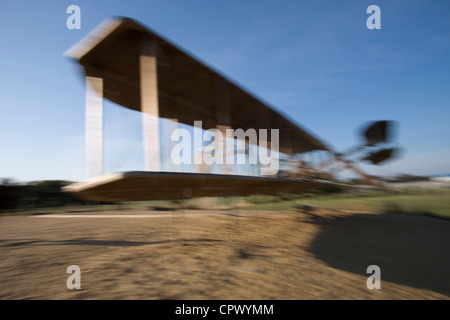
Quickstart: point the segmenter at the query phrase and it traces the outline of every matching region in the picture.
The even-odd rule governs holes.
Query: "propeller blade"
[[[366,139],[366,145],[368,146],[372,146],[378,143],[382,142],[386,142],[390,139],[391,133],[392,121],[383,120],[381,121],[377,121],[371,124],[363,133]]]
[[[385,149],[382,149],[371,153],[366,157],[361,160],[366,160],[371,162],[372,164],[376,165],[381,163],[393,157],[397,150],[397,148],[389,148]]]

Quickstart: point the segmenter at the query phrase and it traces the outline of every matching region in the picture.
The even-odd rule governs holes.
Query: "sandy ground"
[[[256,212],[215,210],[162,212],[117,211],[86,214],[82,216],[59,215],[0,217],[0,299],[450,299],[450,221],[427,217],[390,214],[353,213],[304,207],[286,212]],[[68,265],[78,265],[81,270],[81,290],[69,290],[66,286]],[[366,285],[368,265],[378,265],[381,270],[381,290],[369,290]]]

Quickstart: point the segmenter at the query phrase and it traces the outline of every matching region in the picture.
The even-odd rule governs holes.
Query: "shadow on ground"
[[[70,245],[103,246],[130,247],[138,246],[151,245],[155,245],[169,243],[176,243],[181,242],[185,244],[193,243],[198,242],[219,242],[222,240],[208,239],[176,239],[156,241],[130,241],[108,240],[81,239],[69,240],[52,241],[46,240],[28,240],[25,239],[21,240],[12,241],[4,240],[0,240],[1,246],[17,247],[24,246],[47,246]]]
[[[381,288],[388,288],[386,281],[418,288],[426,289],[450,296],[450,221],[428,217],[389,213],[383,214],[350,214],[346,216],[323,217],[314,214],[314,210],[302,208],[302,212],[310,216],[312,221],[320,227],[321,231],[311,244],[310,250],[315,256],[334,268],[362,275],[369,276],[366,272],[368,266],[373,265],[379,266],[381,270]]]

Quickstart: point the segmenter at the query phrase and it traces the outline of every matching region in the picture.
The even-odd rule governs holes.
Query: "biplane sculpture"
[[[280,153],[291,156],[317,150],[328,152],[330,156],[327,166],[337,159],[351,167],[351,163],[311,134],[212,69],[186,53],[159,35],[127,17],[106,20],[64,54],[74,59],[83,67],[86,83],[86,152],[89,180],[72,184],[62,189],[87,200],[115,202],[149,200],[178,199],[209,196],[229,196],[255,194],[294,193],[320,188],[330,183],[303,175],[285,176],[278,174],[264,175],[263,171],[257,176],[235,174],[224,165],[221,173],[210,173],[203,167],[198,173],[161,170],[161,159],[162,147],[160,141],[169,137],[160,137],[159,118],[169,119],[176,127],[177,123],[193,126],[196,121],[201,121],[203,129],[227,134],[227,130],[239,128],[244,132],[251,130],[277,130],[276,140],[272,135],[265,135],[264,147],[268,148],[275,145]],[[137,171],[104,175],[102,166],[103,116],[103,97],[122,106],[142,113],[143,141],[146,171]],[[376,122],[367,134],[370,146],[386,140],[386,122]],[[380,154],[366,156],[367,160],[377,163],[390,157],[390,153],[382,149]],[[258,143],[244,137],[246,145]],[[277,157],[273,151],[270,156]],[[215,142],[225,144],[226,141]]]

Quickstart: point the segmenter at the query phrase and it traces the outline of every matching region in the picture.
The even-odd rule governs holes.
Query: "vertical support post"
[[[202,121],[194,121],[193,144],[193,158],[196,172],[205,173],[207,172],[207,168],[206,164],[203,160],[203,126]]]
[[[164,121],[164,139],[166,148],[167,162],[167,170],[171,172],[181,172],[182,170],[182,165],[173,163],[171,156],[172,151],[176,143],[172,141],[171,140],[172,133],[179,128],[178,119],[173,118],[169,118]]]
[[[85,125],[85,133],[87,172],[89,178],[103,174],[103,79],[101,78],[86,76],[86,102]]]
[[[270,144],[266,135],[265,137],[260,133],[259,137],[258,148],[258,155],[260,163],[260,170],[259,174],[262,176],[268,175],[268,171],[264,162],[269,162],[273,156],[271,153],[270,156],[266,156],[270,150]],[[261,156],[264,155],[264,157]]]
[[[227,129],[231,129],[231,126],[217,125],[216,128],[217,129],[221,132],[223,139],[224,140],[215,142],[216,151],[217,150],[221,150],[222,154],[223,163],[222,167],[221,174],[232,174],[231,166],[228,162],[229,157],[234,157],[234,140],[231,138],[227,136]],[[229,144],[233,144],[232,145],[233,150],[231,151],[229,150],[230,148]],[[229,153],[231,152],[232,154]]]
[[[285,165],[288,167],[284,169],[285,171],[288,174],[289,178],[292,174],[293,169],[292,168],[292,153],[293,155],[292,149],[291,147],[287,147],[283,148],[280,147],[279,149],[280,152],[286,155],[287,159],[285,163]]]
[[[217,144],[217,148],[222,148],[219,150],[223,150],[222,157],[223,155],[223,165],[221,165],[221,174],[233,174],[231,164],[227,161],[230,157],[234,157],[234,140],[229,138],[226,133],[226,129],[231,129],[231,110],[229,89],[227,84],[224,80],[217,76],[215,76],[213,81],[214,81],[215,110],[215,116],[216,128],[221,132],[223,137],[223,141]],[[229,144],[233,144],[233,145],[232,154],[229,154],[231,147]]]
[[[140,58],[140,76],[141,98],[141,108],[142,116],[143,136],[144,152],[145,170],[150,171],[161,171],[160,141],[159,128],[159,115],[158,98],[157,75],[157,58],[153,56],[141,55]]]

